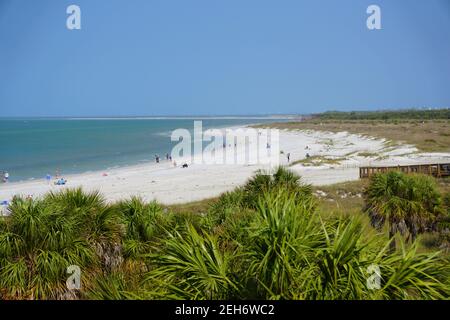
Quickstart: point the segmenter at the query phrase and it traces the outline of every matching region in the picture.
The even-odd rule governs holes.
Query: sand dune
[[[65,176],[68,181],[66,186],[57,186],[47,183],[44,179],[0,185],[0,200],[9,200],[15,195],[38,197],[49,191],[54,191],[81,186],[85,191],[98,190],[110,201],[128,198],[135,195],[147,200],[157,200],[166,204],[183,203],[213,197],[242,184],[257,170],[268,167],[261,165],[217,165],[193,164],[187,168],[174,167],[169,161],[158,164],[151,163],[118,168],[106,171],[91,172]],[[415,147],[408,145],[392,145],[383,140],[346,133],[333,133],[314,131],[280,131],[280,148],[285,154],[280,154],[280,163],[284,165],[290,165],[291,169],[304,177],[305,181],[317,185],[330,184],[358,179],[358,167],[363,165],[402,164],[437,162],[450,162],[450,153],[420,154]],[[299,163],[292,165],[293,162],[305,159],[307,152],[311,157],[309,163]],[[291,154],[291,160],[288,164],[286,157],[287,152]]]

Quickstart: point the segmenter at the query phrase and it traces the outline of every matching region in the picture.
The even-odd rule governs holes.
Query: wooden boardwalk
[[[450,163],[440,163],[436,164],[423,164],[409,165],[387,166],[382,166],[360,167],[359,170],[360,178],[368,178],[377,173],[382,173],[390,171],[400,171],[406,173],[419,173],[433,176],[438,178],[443,177],[450,176]]]

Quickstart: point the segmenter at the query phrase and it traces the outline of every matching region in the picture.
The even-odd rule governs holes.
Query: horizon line
[[[269,118],[278,119],[284,119],[301,118],[307,115],[295,114],[270,114],[264,115],[258,114],[260,115],[179,115],[169,116],[165,115],[151,116],[136,116],[132,115],[128,116],[64,116],[0,116],[0,119],[57,119],[76,120],[99,119],[165,119],[194,119],[198,118],[209,119],[271,119]]]
[[[283,119],[299,118],[334,112],[346,113],[355,112],[375,113],[380,112],[402,112],[415,111],[448,110],[450,107],[412,107],[408,108],[382,108],[374,110],[355,109],[351,110],[345,110],[329,109],[325,111],[305,113],[271,113],[249,114],[220,114],[210,115],[202,114],[180,115],[85,115],[29,115],[31,116],[22,115],[0,116],[0,119],[74,119],[72,120],[81,119],[79,120],[88,119],[193,119],[197,118],[222,119],[268,119],[266,118]]]

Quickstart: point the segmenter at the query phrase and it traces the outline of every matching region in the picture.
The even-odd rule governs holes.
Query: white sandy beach
[[[261,165],[220,165],[192,164],[188,168],[174,167],[171,163],[163,161],[159,164],[151,163],[65,176],[68,182],[65,186],[57,186],[52,183],[48,184],[44,179],[0,184],[0,201],[11,200],[14,195],[30,196],[37,198],[49,191],[57,191],[66,188],[82,187],[85,191],[98,190],[105,196],[107,201],[114,201],[140,195],[145,200],[156,200],[165,204],[184,203],[217,196],[242,184],[257,170],[265,167]],[[320,159],[313,165],[298,164],[290,166],[291,169],[301,175],[305,181],[318,186],[359,179],[359,166],[370,165],[394,165],[424,163],[450,162],[450,153],[419,153],[415,147],[408,145],[391,146],[386,141],[343,132],[337,134],[317,131],[280,131],[280,149],[285,153],[280,155],[280,164],[287,165],[286,153],[291,155],[290,163],[304,159],[307,152],[313,157],[324,157],[338,160],[339,163],[327,164],[320,164]],[[359,155],[357,153],[372,153],[370,157]]]

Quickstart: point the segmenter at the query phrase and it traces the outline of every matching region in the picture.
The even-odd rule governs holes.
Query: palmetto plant
[[[256,282],[257,298],[305,299],[431,299],[443,298],[449,292],[448,281],[450,273],[448,262],[437,253],[426,253],[420,254],[416,252],[417,244],[407,248],[403,246],[401,252],[389,252],[389,241],[380,235],[368,236],[360,220],[354,218],[321,220],[311,209],[312,205],[307,203],[302,205],[283,194],[278,192],[265,194],[259,201],[257,216],[252,227],[249,242],[245,244],[246,250],[245,258],[250,266],[245,276],[246,283]],[[380,287],[374,290],[368,286],[371,266],[377,266],[381,272]]]
[[[243,245],[249,265],[246,277],[250,284],[255,280],[256,295],[262,297],[275,297],[288,298],[290,287],[301,270],[311,257],[312,250],[320,246],[323,235],[314,216],[314,203],[311,197],[300,202],[282,189],[276,189],[269,192],[264,192],[258,199],[255,219],[249,230],[250,235],[247,243]]]
[[[152,241],[165,232],[165,226],[169,223],[170,217],[169,215],[164,213],[162,207],[155,202],[145,203],[139,198],[134,197],[129,200],[118,203],[116,207],[120,213],[125,226],[125,233],[123,241],[125,257],[138,258],[142,254],[148,253]]]
[[[312,189],[310,185],[303,183],[300,176],[293,172],[281,166],[276,168],[274,172],[264,171],[259,170],[252,178],[247,181],[243,188],[244,195],[243,202],[246,207],[255,208],[257,204],[259,196],[265,192],[269,192],[275,189],[282,189],[285,193],[289,193],[293,198],[300,201],[304,198],[308,198],[312,197]]]
[[[392,239],[391,246],[391,250],[395,249],[394,235],[398,232],[403,235],[408,234],[413,242],[417,235],[433,228],[443,211],[441,201],[440,194],[437,192],[435,183],[430,177],[419,175],[407,175],[400,172],[391,171],[387,173],[374,175],[365,193],[366,206],[365,210],[369,215],[373,226],[380,229],[387,223],[389,227],[389,238]]]
[[[302,276],[300,288],[303,289],[300,297],[308,299],[362,299],[367,297],[367,286],[366,282],[367,276],[365,272],[368,266],[374,262],[374,256],[369,246],[369,242],[363,236],[363,229],[361,223],[357,220],[346,220],[337,221],[332,223],[321,223],[325,237],[323,245],[315,251],[314,259],[310,259],[309,264],[303,273],[308,276]]]
[[[171,222],[171,215],[164,212],[164,208],[155,201],[148,203],[146,203],[139,198],[134,197],[129,200],[121,202],[117,206],[122,216],[126,226],[126,238],[138,239],[142,241],[148,241],[165,231],[164,227]]]
[[[51,193],[41,200],[30,200],[17,197],[13,199],[10,208],[12,215],[2,222],[2,231],[0,235],[0,292],[7,298],[28,298],[43,299],[76,298],[78,293],[67,289],[66,282],[68,275],[65,270],[71,265],[76,265],[83,269],[85,275],[102,265],[103,258],[112,258],[100,255],[96,247],[110,247],[110,241],[120,239],[120,229],[113,212],[107,208],[98,193],[85,193],[78,189],[76,190],[67,190],[57,194]]]
[[[220,251],[217,241],[215,237],[206,233],[199,233],[193,226],[188,224],[183,232],[175,231],[170,233],[164,245],[156,253],[149,256],[156,269],[149,272],[145,281],[159,284],[159,288],[164,294],[166,298],[171,297],[177,299],[224,299],[233,295],[237,290],[237,286],[233,279],[229,266],[230,264],[231,254]]]
[[[282,188],[286,190],[292,190],[304,195],[311,195],[312,191],[311,185],[305,184],[302,181],[301,177],[297,174],[292,171],[280,166],[275,171],[273,175],[273,186]]]
[[[213,226],[222,224],[228,217],[234,213],[242,210],[245,206],[244,198],[245,194],[242,188],[236,188],[234,191],[226,192],[220,196],[218,200],[213,203],[210,208],[208,214],[208,223]]]
[[[380,233],[374,234],[371,228],[355,217],[343,219],[327,215],[326,220],[318,214],[310,186],[303,184],[298,176],[284,169],[279,169],[272,175],[258,174],[243,187],[223,195],[211,207],[207,215],[169,213],[155,202],[147,203],[137,198],[110,205],[105,203],[99,193],[86,193],[79,189],[49,194],[40,200],[14,199],[10,205],[11,217],[0,217],[0,299],[73,299],[77,298],[100,299],[310,299],[441,299],[449,296],[450,263],[439,253],[418,253],[417,241],[407,245],[402,241],[401,250],[389,251],[390,241]],[[367,210],[375,226],[392,225],[391,231],[405,231],[413,241],[416,234],[435,227],[435,219],[441,212],[440,198],[431,179],[390,174],[375,177],[366,192]],[[82,291],[71,291],[66,288],[66,267],[76,265],[82,269]],[[372,265],[380,270],[379,287],[374,290],[367,285]]]
[[[0,287],[6,298],[61,298],[70,294],[65,286],[66,274],[66,268],[71,265],[76,265],[83,267],[89,264],[95,263],[95,254],[86,240],[81,237],[79,225],[76,218],[59,211],[52,211],[41,201],[34,201],[15,198],[11,206],[11,216],[6,223],[6,230],[0,236],[0,258],[2,262],[0,270]]]
[[[145,291],[146,287],[141,285],[139,282],[141,280],[138,274],[119,272],[121,271],[106,274],[102,274],[95,277],[86,292],[84,297],[88,299],[99,300],[137,300],[157,298],[157,296],[150,296],[149,291]]]
[[[450,285],[449,281],[450,273],[449,262],[448,258],[444,258],[439,252],[429,253],[417,253],[418,246],[417,242],[408,248],[402,241],[401,251],[394,254],[384,255],[379,255],[378,258],[382,257],[379,262],[380,269],[383,280],[381,289],[372,293],[374,299],[393,299],[397,300],[408,299],[448,299],[450,292]]]
[[[448,281],[450,273],[448,262],[437,253],[417,253],[417,243],[407,248],[402,241],[401,251],[389,252],[389,241],[378,235],[371,237],[365,237],[363,228],[358,220],[347,219],[338,222],[335,227],[329,226],[331,232],[327,232],[326,245],[316,250],[316,259],[303,272],[300,281],[298,297],[302,299],[431,299],[444,299],[449,293]],[[379,287],[369,287],[368,282],[374,274],[374,267],[379,269]]]

